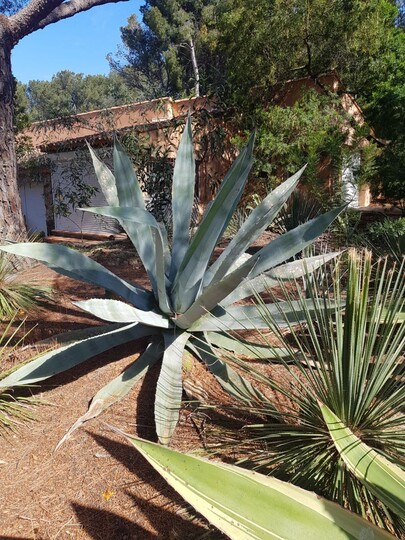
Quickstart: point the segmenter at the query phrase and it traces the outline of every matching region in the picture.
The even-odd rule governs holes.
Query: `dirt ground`
[[[34,408],[35,421],[21,424],[16,432],[0,433],[0,539],[39,540],[73,539],[122,540],[155,538],[166,539],[218,539],[223,537],[181,500],[123,438],[112,432],[109,426],[116,426],[126,432],[151,439],[155,437],[153,416],[154,386],[158,373],[159,365],[122,401],[77,431],[55,453],[55,447],[75,420],[85,412],[93,395],[142,352],[145,343],[139,342],[104,353],[66,373],[44,382],[34,393],[44,403]],[[71,304],[72,300],[102,296],[104,291],[60,276],[42,266],[30,270],[30,275],[36,272],[42,282],[51,285],[55,291],[55,301],[28,319],[25,330],[37,324],[27,340],[33,342],[64,332],[100,323]],[[112,251],[93,245],[92,256],[122,276],[146,284],[139,260],[122,245]],[[191,451],[202,446],[198,426],[202,419],[186,407],[181,412],[180,422],[173,441],[174,448]],[[207,376],[202,367],[193,375],[203,382]],[[215,384],[209,377],[209,387],[215,389]]]

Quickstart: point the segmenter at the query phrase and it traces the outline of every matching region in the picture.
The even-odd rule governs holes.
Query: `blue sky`
[[[125,26],[129,16],[134,13],[139,16],[139,8],[144,2],[140,0],[130,0],[130,1],[96,7],[88,11],[49,26],[26,37],[16,46],[12,54],[12,63],[14,76],[21,82],[26,83],[30,80],[49,80],[59,71],[67,69],[76,73],[93,74],[108,74],[109,66],[105,57],[109,53],[116,53],[117,46],[121,44],[120,27]]]

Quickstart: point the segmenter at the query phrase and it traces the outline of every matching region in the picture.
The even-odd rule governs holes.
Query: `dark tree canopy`
[[[50,81],[31,80],[27,85],[19,85],[18,87],[25,95],[26,110],[33,121],[47,120],[98,109],[104,109],[133,102],[139,99],[139,94],[134,90],[128,87],[120,76],[114,73],[108,76],[100,75],[84,75],[65,70],[54,75]]]
[[[142,23],[132,16],[125,27],[121,29],[123,46],[115,59],[111,58],[111,65],[147,96],[152,97],[167,95],[175,97],[204,94],[217,87],[219,78],[222,74],[216,50],[217,33],[215,11],[218,0],[149,0],[141,7]]]

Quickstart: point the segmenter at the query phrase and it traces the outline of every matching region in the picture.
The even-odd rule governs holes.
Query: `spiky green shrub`
[[[113,324],[100,328],[88,338],[53,351],[1,381],[0,386],[34,383],[73,367],[87,359],[112,347],[146,336],[150,336],[150,344],[138,360],[94,397],[89,411],[74,427],[94,416],[125,395],[155,362],[162,360],[160,375],[157,383],[155,403],[155,418],[158,437],[162,443],[168,443],[177,424],[182,394],[182,357],[187,347],[203,361],[226,390],[241,399],[250,401],[255,393],[250,384],[213,354],[212,343],[223,329],[231,328],[235,330],[250,328],[261,320],[257,307],[231,305],[267,285],[278,284],[271,270],[307,247],[325,230],[342,209],[336,209],[308,222],[278,238],[251,257],[246,257],[245,251],[271,222],[295,187],[301,174],[301,170],[268,195],[255,209],[217,260],[210,265],[211,257],[236,208],[252,165],[253,135],[225,177],[215,198],[205,214],[194,236],[190,240],[190,224],[194,197],[195,171],[190,119],[189,118],[178,151],[172,184],[173,238],[170,252],[166,228],[145,210],[143,196],[131,163],[120,144],[116,142],[113,156],[114,174],[91,152],[99,183],[110,206],[85,210],[118,219],[134,245],[150,279],[151,291],[125,281],[85,256],[62,246],[39,244],[21,244],[1,247],[4,251],[37,259],[56,271],[73,278],[100,286],[120,296],[123,300],[95,299],[74,303],[81,309]],[[293,274],[302,270],[293,263],[276,268],[274,275]],[[324,263],[325,257],[315,257],[308,260],[308,266],[315,268]],[[290,306],[284,305],[285,313],[292,313]],[[271,271],[262,279],[262,273]],[[312,308],[310,300],[306,308]]]
[[[9,254],[4,252],[0,252],[0,319],[10,319],[19,310],[29,313],[39,306],[41,301],[49,298],[51,293],[50,288],[42,285],[36,280],[27,283],[27,279],[21,272],[21,268],[16,267],[16,260]]]
[[[367,231],[370,238],[373,250],[378,252],[379,250],[389,255],[394,260],[400,263],[402,258],[405,256],[405,218],[401,218],[399,219],[385,219],[381,222],[372,224]]]
[[[221,441],[222,451],[230,444],[233,452],[237,452],[246,466],[271,474],[322,495],[370,519],[378,525],[394,530],[400,535],[404,533],[405,486],[404,459],[405,454],[404,373],[405,326],[404,314],[405,296],[404,261],[395,272],[384,259],[373,268],[370,253],[362,254],[351,252],[347,264],[339,263],[334,274],[330,294],[322,295],[315,279],[312,283],[311,292],[314,310],[306,310],[307,298],[298,285],[285,290],[287,306],[304,316],[299,324],[290,323],[281,311],[280,316],[289,329],[281,331],[279,321],[259,299],[262,316],[285,349],[290,350],[289,364],[279,357],[277,379],[254,370],[251,364],[232,359],[274,392],[271,397],[259,398],[252,409],[242,405],[236,409],[237,415],[247,414],[246,426],[238,432],[220,432],[217,441]]]
[[[322,205],[317,198],[309,193],[294,191],[287,201],[272,224],[271,229],[274,231],[282,234],[297,227],[298,226],[321,214],[323,210]]]
[[[32,406],[35,402],[33,399],[15,395],[11,392],[3,389],[0,393],[0,428],[5,429],[12,429],[22,421],[33,419]],[[21,338],[17,335],[23,327],[24,321],[14,326],[17,313],[14,313],[9,322],[0,324],[0,379],[5,377],[7,373],[5,363],[7,359],[18,351],[18,347],[21,345],[28,334],[24,332]]]

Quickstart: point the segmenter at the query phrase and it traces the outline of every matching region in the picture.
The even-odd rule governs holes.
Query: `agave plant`
[[[333,503],[295,486],[271,477],[248,471],[232,465],[211,462],[195,456],[183,454],[156,444],[126,436],[132,444],[182,497],[219,529],[233,539],[292,540],[299,538],[307,539],[352,540],[369,538],[374,540],[393,539],[392,535]]]
[[[6,252],[34,258],[64,275],[100,286],[120,296],[123,300],[95,299],[74,303],[81,309],[113,324],[100,328],[86,339],[66,345],[25,366],[0,382],[0,386],[11,386],[37,382],[72,367],[114,346],[146,336],[150,336],[150,343],[143,355],[120,376],[96,394],[86,415],[75,424],[74,428],[126,395],[137,381],[155,362],[162,360],[155,401],[155,421],[159,441],[167,445],[177,424],[182,394],[182,357],[187,347],[203,361],[226,390],[241,399],[250,401],[255,392],[249,383],[213,354],[212,346],[217,333],[229,328],[236,330],[250,328],[261,319],[255,306],[236,306],[232,304],[267,285],[278,284],[271,272],[262,279],[260,275],[274,268],[275,275],[300,273],[302,266],[291,263],[279,266],[309,245],[325,230],[342,209],[335,209],[279,237],[250,257],[245,256],[246,249],[269,225],[297,184],[303,169],[272,192],[258,205],[217,260],[210,264],[212,254],[237,205],[252,165],[253,134],[226,175],[214,200],[205,214],[194,236],[190,240],[190,226],[194,197],[195,171],[190,119],[188,119],[178,151],[174,172],[172,190],[173,237],[170,251],[166,230],[145,208],[143,196],[131,162],[120,144],[116,141],[113,156],[114,174],[97,157],[94,151],[90,149],[98,179],[109,206],[85,209],[94,213],[115,218],[120,222],[139,254],[150,280],[151,291],[123,280],[86,256],[62,246],[39,244],[20,244],[1,247]],[[328,257],[313,257],[306,262],[310,268],[319,267]],[[285,304],[282,309],[296,317],[291,307]],[[306,309],[312,309],[310,300]]]
[[[322,294],[314,279],[311,288],[314,311],[308,311],[306,297],[299,287],[284,289],[288,304],[306,315],[298,325],[288,323],[288,331],[280,331],[279,323],[264,305],[260,305],[263,317],[280,341],[281,345],[291,351],[288,365],[284,361],[283,375],[278,377],[278,383],[272,378],[256,371],[254,376],[279,396],[284,396],[282,408],[271,398],[258,399],[253,408],[238,407],[238,414],[253,414],[239,433],[220,432],[216,440],[237,450],[246,466],[269,473],[316,492],[403,536],[405,529],[405,484],[404,461],[405,451],[404,412],[405,394],[403,385],[405,337],[404,311],[405,299],[404,260],[398,269],[389,268],[386,259],[373,268],[370,253],[361,254],[354,252],[349,254],[348,267],[340,261],[332,282],[331,296]],[[252,365],[238,361],[239,366],[253,374]],[[297,289],[299,296],[298,303],[292,293]]]

